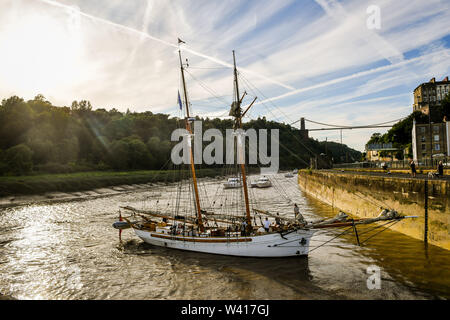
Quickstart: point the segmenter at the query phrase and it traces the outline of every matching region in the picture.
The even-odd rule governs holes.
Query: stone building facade
[[[450,156],[450,121],[445,121],[441,123],[421,124],[417,124],[414,119],[412,134],[412,151],[414,160],[427,159],[441,155],[446,156]]]
[[[433,107],[441,105],[441,102],[444,98],[450,91],[450,82],[447,75],[447,77],[441,81],[437,81],[434,77],[429,82],[420,84],[414,91],[414,98],[413,111],[421,111],[427,115]]]

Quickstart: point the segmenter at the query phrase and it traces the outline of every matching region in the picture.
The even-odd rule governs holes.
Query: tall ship
[[[383,221],[396,221],[406,218],[393,211],[384,210],[377,218],[355,220],[342,213],[332,219],[307,222],[301,215],[294,215],[294,211],[287,213],[280,210],[274,212],[262,207],[252,200],[245,162],[231,166],[229,173],[231,177],[222,187],[220,194],[227,193],[226,201],[220,207],[214,206],[214,199],[206,199],[200,191],[192,145],[189,140],[190,164],[183,164],[190,175],[178,182],[173,206],[160,209],[155,207],[146,210],[127,206],[120,208],[131,214],[127,217],[121,217],[113,226],[121,232],[125,229],[132,229],[138,237],[147,243],[155,246],[188,251],[233,256],[270,258],[308,255],[311,239],[316,231],[327,228],[353,227],[356,233],[356,227],[361,224],[367,224]],[[233,130],[243,129],[243,118],[254,103],[256,99],[243,111],[242,106],[243,98],[240,94],[235,52],[233,50],[233,75],[234,91],[230,114],[233,118]],[[182,84],[184,117],[184,127],[189,134],[187,139],[192,139],[193,127],[193,118],[191,113],[185,77],[187,64],[183,63],[181,47],[178,51]],[[267,178],[259,181],[261,187],[272,186]],[[184,196],[186,199],[187,206],[180,206]],[[226,192],[233,192],[232,196]],[[278,212],[282,212],[281,219]]]

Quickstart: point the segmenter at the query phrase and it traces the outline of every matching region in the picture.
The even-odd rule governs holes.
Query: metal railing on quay
[[[373,161],[337,164],[333,164],[333,168],[342,169],[400,169],[410,169],[411,159],[407,160],[387,161]],[[416,169],[437,169],[438,164],[441,160],[445,169],[450,168],[450,156],[443,156],[441,157],[436,157],[432,159],[428,158],[419,159],[415,161]]]

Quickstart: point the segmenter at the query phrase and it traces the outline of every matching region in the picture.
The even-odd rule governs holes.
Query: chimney
[[[444,78],[443,81],[444,81],[448,82],[449,80],[448,81],[448,76]]]
[[[435,77],[433,77],[430,81],[430,83],[435,83]]]

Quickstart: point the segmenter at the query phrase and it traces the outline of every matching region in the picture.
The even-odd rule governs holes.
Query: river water
[[[161,193],[160,207],[170,204],[175,185],[156,186],[143,190],[87,200],[48,204],[34,204],[0,210],[0,293],[19,299],[311,299],[448,299],[450,295],[450,252],[434,246],[425,247],[422,242],[393,231],[388,230],[371,239],[362,247],[357,246],[354,236],[350,234],[337,238],[324,246],[318,247],[341,231],[317,233],[312,239],[310,256],[278,259],[261,259],[230,257],[179,251],[147,245],[127,229],[122,235],[122,244],[118,238],[118,231],[112,228],[112,223],[117,220],[119,207],[129,205],[139,208],[151,207],[155,192]],[[288,179],[278,175],[275,188],[252,190],[260,208],[268,209],[283,216],[293,216],[293,205],[286,198],[296,202],[307,220],[333,216],[337,213],[335,209],[302,194],[296,184],[296,178]],[[202,183],[210,197],[219,190],[222,196],[227,192],[221,190],[222,180],[204,179]],[[380,282],[367,280],[377,275],[369,273],[368,269],[379,270]],[[273,189],[282,190],[283,196],[276,195]]]

